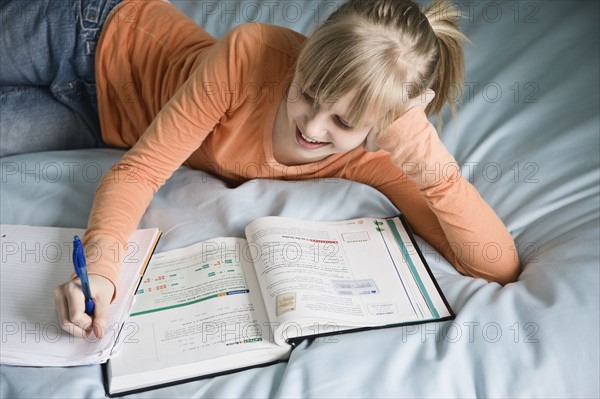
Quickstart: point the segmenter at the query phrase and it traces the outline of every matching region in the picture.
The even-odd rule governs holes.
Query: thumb
[[[102,300],[97,300],[95,303],[94,316],[92,322],[92,330],[97,339],[101,339],[103,338],[107,329],[108,323],[108,315],[109,303]]]
[[[109,319],[108,315],[111,301],[115,290],[115,288],[111,281],[104,277],[99,275],[90,275],[90,286],[93,293],[95,305],[92,323],[92,330],[97,339],[101,339],[105,334],[108,325]]]

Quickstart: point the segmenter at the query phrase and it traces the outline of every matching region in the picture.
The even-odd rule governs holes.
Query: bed
[[[600,176],[599,1],[543,0],[503,2],[498,1],[458,2],[464,17],[462,23],[473,44],[466,47],[466,83],[456,120],[446,122],[440,134],[467,177],[502,218],[515,239],[522,266],[518,282],[503,286],[458,274],[441,256],[429,251],[424,254],[457,317],[453,321],[346,334],[333,339],[305,341],[294,349],[288,362],[140,393],[135,397],[322,397],[600,397],[599,343]],[[370,187],[343,180],[292,182],[254,180],[234,188],[206,173],[182,168],[158,192],[139,227],[160,227],[164,234],[157,250],[162,251],[220,235],[239,236],[247,223],[258,216],[273,215],[329,220],[366,216],[388,217],[398,212],[383,195]],[[85,227],[98,179],[124,153],[118,149],[95,149],[22,154],[1,158],[1,223],[75,227]],[[306,34],[335,7],[335,1],[230,1],[212,2],[183,0],[172,2],[217,37],[239,23],[257,21],[284,25]],[[94,365],[68,368],[0,367],[0,398],[67,397],[104,398],[102,367]]]

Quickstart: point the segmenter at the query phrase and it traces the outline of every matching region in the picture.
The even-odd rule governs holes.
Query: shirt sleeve
[[[457,163],[440,140],[434,127],[429,123],[422,107],[414,107],[378,136],[377,144],[389,153],[389,161],[397,169],[396,173],[388,173],[385,181],[378,184],[378,188],[405,214],[414,231],[448,259],[458,271],[464,274],[504,284],[515,281],[519,270],[519,261],[514,241],[504,224],[471,184],[462,176]]]
[[[84,238],[90,273],[105,276],[115,285],[126,250],[127,239],[137,227],[154,194],[164,183],[201,145],[220,120],[237,107],[241,100],[235,94],[239,85],[251,78],[255,68],[253,61],[260,39],[260,28],[257,23],[234,28],[210,49],[206,57],[158,114],[139,140],[103,177],[97,189]]]

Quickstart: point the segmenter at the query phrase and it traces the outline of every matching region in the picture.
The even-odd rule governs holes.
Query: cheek
[[[309,107],[302,101],[295,99],[288,99],[287,104],[287,114],[290,122],[294,122],[294,120],[298,119],[307,113]]]
[[[336,147],[342,151],[349,151],[354,149],[357,147],[362,146],[367,136],[367,132],[350,132],[342,131],[337,135],[336,142]]]

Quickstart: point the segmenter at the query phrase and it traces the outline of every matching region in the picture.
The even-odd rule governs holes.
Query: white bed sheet
[[[293,351],[290,362],[142,393],[140,397],[599,397],[599,367],[600,127],[598,1],[540,1],[504,2],[459,2],[465,16],[464,27],[473,44],[467,48],[467,86],[456,122],[446,124],[441,135],[463,168],[463,172],[498,213],[516,239],[523,269],[518,281],[504,287],[458,274],[444,259],[426,249],[426,257],[457,316],[452,322],[348,334],[304,343]],[[252,181],[233,189],[203,172],[182,169],[158,192],[141,225],[158,226],[165,232],[159,251],[220,235],[240,235],[245,224],[259,215],[277,215],[321,219],[392,215],[397,211],[379,192],[363,185],[342,180],[313,182]],[[0,222],[40,225],[84,227],[99,175],[123,153],[115,150],[82,150],[20,155],[1,159]],[[199,2],[183,0],[174,3],[218,36],[232,25],[251,19],[252,7],[263,10],[260,19],[308,33],[317,17],[322,18],[334,1],[259,2]],[[0,397],[104,397],[100,366],[65,368],[24,368],[0,366]],[[298,21],[289,14],[298,7],[303,10]],[[207,6],[219,6],[220,14]]]

